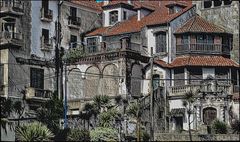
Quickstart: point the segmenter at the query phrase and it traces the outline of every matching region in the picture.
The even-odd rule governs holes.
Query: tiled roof
[[[71,2],[75,4],[83,6],[94,10],[97,12],[100,12],[98,13],[102,12],[102,8],[103,2],[99,3],[98,3],[94,0],[68,0]]]
[[[217,67],[215,66],[222,67],[239,67],[239,64],[228,58],[225,58],[221,56],[182,56],[174,59],[170,65],[173,67],[191,66],[212,66]]]
[[[157,60],[153,62],[165,68],[170,68],[171,66],[171,65],[162,60]]]
[[[149,6],[155,7],[155,11],[148,15],[144,17],[139,21],[137,19],[137,15],[129,18],[128,20],[124,21],[121,22],[115,25],[98,29],[87,34],[87,36],[102,35],[108,36],[112,35],[116,35],[120,34],[136,32],[140,32],[143,27],[148,26],[160,24],[164,24],[171,21],[185,12],[193,7],[193,6],[191,3],[191,1],[176,1],[178,2],[176,3],[181,2],[181,4],[186,4],[184,5],[188,6],[181,11],[177,13],[173,14],[169,14],[166,5],[169,4],[169,1],[147,1],[146,3],[142,3],[138,1],[133,1],[134,4],[135,2],[135,6],[148,5],[146,4],[147,2]],[[118,1],[114,2],[117,3]]]
[[[180,33],[193,32],[197,33],[195,32],[214,33],[224,33],[226,32],[223,28],[219,27],[216,25],[210,22],[209,22],[198,15],[197,15],[193,17],[186,22],[183,26],[178,29],[177,29],[175,33]]]

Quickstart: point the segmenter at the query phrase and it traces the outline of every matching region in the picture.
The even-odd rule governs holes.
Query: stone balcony
[[[23,46],[23,40],[22,35],[23,34],[14,32],[2,31],[4,32],[0,32],[0,45],[1,45],[0,49],[5,49],[10,47],[19,48]]]
[[[47,9],[41,8],[41,20],[47,22],[51,22],[53,19],[53,11],[49,9]]]
[[[176,45],[176,53],[177,55],[188,54],[218,54],[222,55],[222,54],[226,55],[230,55],[230,47],[228,45],[220,44],[215,44],[201,43],[198,43],[194,44],[180,44]]]
[[[232,94],[232,85],[228,84],[224,85],[218,85],[214,87],[209,85],[210,84],[203,84],[195,85],[191,84],[193,85],[189,85],[175,86],[169,87],[169,96],[182,96],[186,93],[190,91],[194,92],[194,93],[199,91],[202,92],[223,92],[221,91],[228,93],[228,94]]]
[[[38,89],[30,87],[26,89],[26,99],[28,100],[43,101],[49,100],[53,95],[53,92],[49,90]]]
[[[53,40],[51,39],[46,40],[43,35],[41,38],[40,36],[41,46],[41,50],[44,51],[51,51],[53,48]]]
[[[81,19],[82,18],[78,17],[69,16],[68,19],[68,24],[69,28],[75,29],[79,29],[79,28],[81,24]]]
[[[7,15],[16,16],[20,16],[24,14],[24,10],[23,1],[17,0],[14,1],[10,0],[0,0],[0,15],[1,15],[0,17],[3,17]]]

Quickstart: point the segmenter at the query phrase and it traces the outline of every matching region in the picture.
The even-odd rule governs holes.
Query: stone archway
[[[92,66],[88,68],[85,73],[86,78],[84,82],[84,96],[87,98],[92,98],[97,95],[99,95],[99,90],[98,90],[100,78],[100,72],[98,68],[94,66]]]
[[[217,109],[216,109],[212,107],[206,107],[208,108],[204,108],[203,111],[203,120],[204,124],[209,125],[217,118]]]

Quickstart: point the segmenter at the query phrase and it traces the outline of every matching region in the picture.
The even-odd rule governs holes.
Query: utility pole
[[[64,64],[65,66],[65,85],[64,92],[65,90],[64,97],[64,129],[68,128],[67,127],[67,108],[68,110],[67,105],[67,84],[68,80],[67,73],[67,59],[66,59]]]
[[[149,140],[154,141],[154,103],[153,88],[153,77],[152,79],[153,73],[153,63],[154,59],[153,54],[153,47],[151,47],[151,53],[150,64],[151,62],[150,67],[151,71],[150,78],[151,76],[150,83],[150,114],[151,124],[150,133],[151,139]]]

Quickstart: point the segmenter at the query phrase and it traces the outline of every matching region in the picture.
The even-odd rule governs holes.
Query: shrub
[[[88,130],[73,129],[71,130],[70,131],[68,135],[67,138],[68,141],[90,141],[90,134]]]
[[[239,134],[240,132],[240,121],[238,120],[234,120],[232,124],[231,123],[231,127],[233,131],[233,133],[235,133]]]
[[[17,140],[24,141],[47,141],[51,140],[54,136],[52,132],[47,128],[48,127],[39,122],[35,122],[33,123],[25,124],[25,125],[17,127],[16,130],[16,136]]]
[[[219,120],[215,120],[212,125],[212,127],[215,133],[218,134],[227,134],[227,124]]]
[[[95,129],[90,131],[91,142],[92,141],[117,141],[118,139],[118,134],[116,129],[104,127],[96,127]]]

